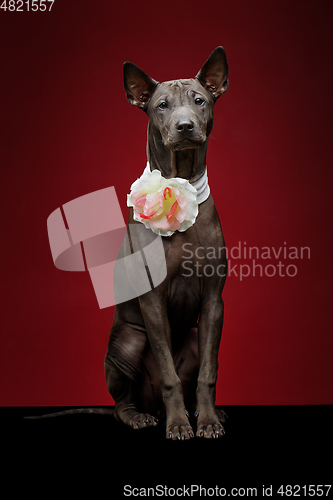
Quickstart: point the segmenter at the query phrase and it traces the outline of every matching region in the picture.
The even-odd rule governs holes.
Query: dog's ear
[[[128,101],[131,105],[136,106],[144,110],[155,89],[158,84],[158,82],[151,78],[144,72],[138,67],[134,64],[130,62],[125,62],[123,66],[124,81],[124,85]]]
[[[219,46],[213,51],[196,76],[204,88],[212,94],[215,101],[227,90],[229,82],[228,79],[228,65],[225,51],[223,47]]]

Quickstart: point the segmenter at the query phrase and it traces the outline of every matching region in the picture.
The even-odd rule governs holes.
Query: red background
[[[227,279],[224,295],[226,312],[221,346],[217,404],[304,404],[333,403],[332,378],[332,219],[332,167],[331,163],[332,111],[332,3],[324,0],[260,1],[222,1],[211,4],[199,1],[135,2],[56,0],[51,12],[0,12],[2,64],[0,86],[1,110],[1,302],[0,405],[102,405],[112,403],[104,379],[103,361],[113,316],[113,308],[99,310],[88,273],[61,272],[53,266],[46,228],[47,216],[62,204],[90,192],[114,185],[125,215],[128,188],[145,167],[146,115],[128,105],[122,85],[122,62],[130,59],[158,81],[194,76],[213,49],[220,44],[226,48],[230,69],[230,90],[217,102],[207,161],[210,184],[229,248],[245,242],[247,246],[310,246],[312,259],[282,262],[297,265],[296,277],[249,277],[241,281],[235,275]]]

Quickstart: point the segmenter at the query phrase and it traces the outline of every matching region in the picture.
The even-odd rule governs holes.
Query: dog
[[[174,440],[187,440],[195,436],[190,421],[190,411],[196,420],[196,437],[219,438],[224,435],[223,413],[215,408],[218,355],[223,323],[224,307],[222,292],[226,277],[227,263],[224,240],[219,217],[212,198],[208,191],[209,196],[199,206],[195,223],[184,232],[176,231],[170,236],[162,236],[167,270],[167,275],[163,282],[145,294],[116,305],[105,361],[105,373],[108,389],[115,402],[115,414],[118,420],[136,429],[157,425],[158,419],[166,417],[166,438]],[[143,110],[148,116],[147,154],[150,171],[158,170],[165,179],[179,178],[188,180],[191,185],[198,185],[206,174],[206,151],[213,124],[213,111],[216,101],[228,88],[228,65],[224,47],[217,47],[211,54],[195,78],[174,80],[158,83],[133,63],[125,62],[123,68],[125,90],[129,103]],[[134,248],[145,248],[156,235],[134,217],[133,207],[129,209],[128,223],[136,230],[125,239],[118,258],[133,254]],[[184,272],[184,260],[189,254],[184,255],[184,248],[191,249],[192,271],[198,265],[209,264],[210,274]],[[133,268],[121,279],[125,280],[137,270]],[[216,272],[223,268],[225,273]]]

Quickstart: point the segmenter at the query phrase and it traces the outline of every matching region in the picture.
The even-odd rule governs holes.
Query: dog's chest
[[[167,282],[169,293],[169,300],[172,302],[185,300],[184,297],[191,301],[197,302],[203,294],[204,290],[213,287],[221,281],[225,277],[226,269],[226,253],[222,231],[218,218],[214,221],[203,218],[199,218],[195,225],[184,233],[176,233],[169,239],[164,239],[164,245],[167,268]]]
[[[213,231],[210,237],[203,241],[198,237],[198,231],[193,230],[180,234],[164,243],[167,267],[167,278],[163,284],[167,305],[169,319],[173,329],[190,328],[196,323],[204,300],[212,293],[216,293],[225,279],[226,265],[222,232],[219,238]]]

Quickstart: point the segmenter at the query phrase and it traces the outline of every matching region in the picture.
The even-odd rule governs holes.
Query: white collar
[[[210,188],[208,183],[207,168],[207,166],[203,174],[199,179],[195,181],[190,183],[197,191],[197,203],[200,204],[207,200],[210,194]],[[147,167],[150,172],[150,165],[148,161],[147,163]]]

